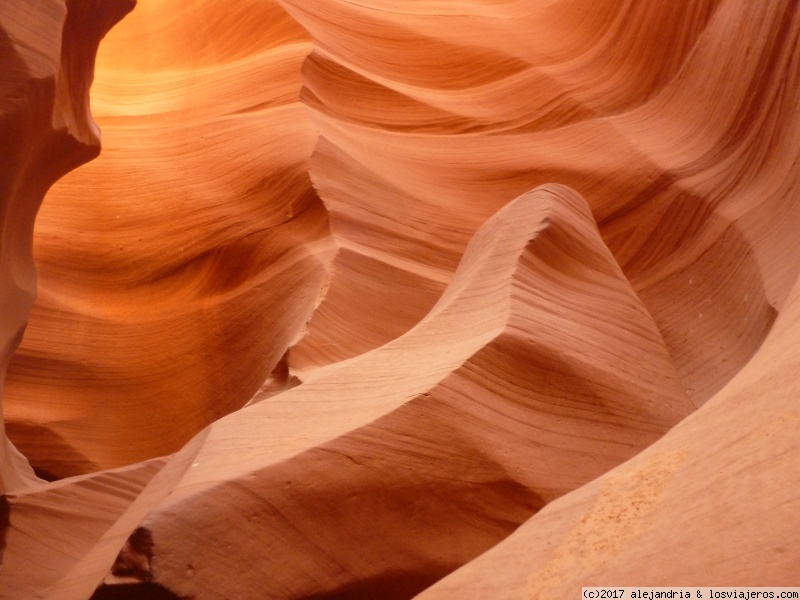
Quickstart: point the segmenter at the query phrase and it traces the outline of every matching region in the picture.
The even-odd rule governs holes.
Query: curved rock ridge
[[[798,226],[795,194],[798,148],[796,90],[796,3],[788,0],[758,4],[733,0],[662,2],[503,2],[415,3],[413,9],[382,1],[308,3],[285,0],[289,11],[313,35],[314,49],[304,67],[304,97],[321,136],[311,160],[311,176],[331,215],[332,230],[340,246],[327,299],[315,314],[308,335],[292,353],[292,365],[300,370],[350,357],[389,341],[414,325],[436,301],[470,236],[491,213],[524,191],[553,180],[571,186],[588,200],[603,236],[661,330],[686,387],[698,402],[704,402],[740,369],[765,338],[796,274],[798,245],[791,231]],[[359,315],[343,326],[344,306],[359,305]],[[720,282],[712,273],[719,268],[730,274]],[[412,301],[406,301],[411,287],[422,290]],[[394,307],[392,320],[384,318],[386,305]]]
[[[98,130],[89,112],[89,88],[93,75],[94,57],[100,40],[110,28],[133,7],[133,0],[114,0],[107,2],[91,0],[47,0],[30,5],[18,2],[4,3],[0,10],[0,57],[3,67],[0,77],[0,132],[3,160],[0,164],[0,367],[0,395],[10,360],[22,336],[36,293],[36,273],[32,254],[34,219],[46,192],[54,182],[72,169],[96,156],[99,151]],[[27,462],[7,439],[3,423],[0,437],[0,492],[19,488],[36,480]]]
[[[678,424],[668,435],[631,460],[577,490],[551,503],[499,545],[418,596],[419,600],[462,598],[573,599],[576,586],[637,586],[794,586],[798,583],[796,534],[800,525],[797,507],[800,502],[797,427],[800,422],[800,410],[796,400],[800,387],[795,374],[800,366],[796,340],[800,332],[800,286],[795,285],[770,336],[744,369],[702,409]]]
[[[188,469],[169,496],[146,517],[136,535],[150,539],[149,569],[140,580],[159,585],[179,597],[408,597],[493,545],[546,503],[583,484],[644,449],[693,410],[656,327],[602,241],[584,199],[563,186],[547,186],[524,195],[501,210],[476,233],[444,294],[426,317],[404,336],[367,354],[314,372],[302,385],[226,417],[212,425]],[[257,571],[236,566],[259,563]],[[210,538],[217,550],[207,551]]]
[[[98,159],[69,175],[52,189],[39,215],[36,230],[39,291],[24,340],[9,368],[6,396],[9,435],[43,476],[55,478],[126,465],[177,451],[206,425],[247,403],[298,337],[315,306],[329,263],[327,214],[312,188],[306,171],[316,135],[299,99],[300,67],[311,46],[304,31],[275,3],[178,0],[167,4],[145,1],[109,34],[100,50],[92,104],[104,136],[104,152]]]

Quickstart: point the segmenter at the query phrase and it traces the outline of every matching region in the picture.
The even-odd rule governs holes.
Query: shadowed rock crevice
[[[682,380],[694,401],[700,406],[716,393],[746,364],[766,338],[777,315],[775,294],[768,294],[757,253],[738,225],[715,209],[713,202],[686,189],[673,174],[661,187],[655,184],[649,199],[642,205],[638,199],[627,208],[625,213],[599,224],[600,231],[637,293],[657,324]]]
[[[389,600],[407,600],[412,598],[441,578],[439,573],[428,574],[415,572],[411,573],[395,571],[376,577],[363,580],[323,593],[306,596],[301,600],[373,600],[377,598]],[[449,568],[446,572],[453,570]]]
[[[158,585],[151,583],[141,583],[137,584],[127,584],[103,585],[98,588],[89,600],[195,600],[195,597],[178,596]]]
[[[116,559],[111,569],[112,576],[120,577],[133,578],[147,583],[152,580],[151,564],[155,545],[150,531],[140,526],[129,537]]]
[[[10,507],[7,499],[4,495],[0,495],[0,567],[3,563],[3,557],[6,547],[6,541],[9,525],[10,527]]]
[[[11,421],[6,424],[7,433],[10,439],[19,441],[17,446],[21,452],[27,456],[34,456],[29,461],[36,475],[47,481],[54,481],[79,474],[93,472],[98,470],[98,466],[71,446],[69,442],[44,425],[38,424],[29,424],[18,421]]]

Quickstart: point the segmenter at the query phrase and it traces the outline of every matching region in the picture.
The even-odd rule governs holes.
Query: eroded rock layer
[[[797,585],[798,478],[796,431],[800,185],[800,8],[795,0],[432,1],[144,0],[105,38],[93,67],[98,41],[132,4],[94,0],[10,1],[0,6],[0,218],[0,334],[6,432],[47,484],[3,435],[0,597],[63,600],[142,598],[572,598],[581,585]],[[92,110],[103,130],[104,153],[55,184],[35,217],[47,188],[98,153],[98,132],[88,108],[93,69]]]
[[[789,93],[796,73],[795,3],[687,2],[672,3],[611,2],[501,3],[469,2],[404,11],[386,9],[382,2],[328,2],[318,9],[301,2],[287,2],[292,13],[315,37],[314,51],[306,63],[304,97],[322,137],[312,158],[312,178],[329,208],[334,235],[349,253],[339,255],[331,288],[338,293],[315,314],[310,334],[295,351],[297,367],[327,363],[387,341],[398,332],[400,318],[410,327],[437,297],[437,286],[452,271],[468,238],[491,213],[524,191],[554,180],[572,186],[587,199],[608,245],[658,323],[686,385],[702,403],[742,366],[764,338],[795,276],[797,209],[793,200],[797,174],[796,95]],[[342,328],[335,301],[341,297],[364,307],[350,327]],[[370,264],[370,295],[359,295],[351,274]],[[399,269],[423,291],[409,306],[405,285],[395,285]],[[390,326],[382,316],[387,301],[399,307]],[[730,276],[719,282],[709,270],[722,266]]]
[[[325,278],[327,215],[310,184],[307,162],[316,137],[299,99],[301,63],[311,47],[306,35],[279,6],[265,2],[229,3],[170,2],[167,13],[145,1],[105,39],[99,58],[92,108],[103,130],[104,151],[100,158],[65,178],[50,192],[37,221],[38,296],[23,344],[11,364],[5,396],[10,436],[43,474],[60,477],[118,466],[174,452],[207,424],[244,405],[263,383],[287,349],[300,336]]]
[[[22,336],[36,292],[36,272],[32,253],[34,220],[45,193],[55,181],[72,169],[96,156],[99,150],[98,130],[89,113],[89,88],[92,82],[95,54],[100,40],[110,27],[132,8],[131,0],[119,0],[103,3],[90,0],[49,0],[30,5],[20,2],[5,3],[0,10],[0,58],[3,68],[0,78],[0,135],[3,161],[0,165],[0,301],[0,393],[9,363]],[[3,426],[0,430],[0,490],[14,489],[35,480],[29,466],[8,441]]]
[[[476,234],[443,297],[417,326],[396,340],[372,352],[317,372],[297,388],[233,414],[212,426],[192,466],[163,505],[156,507],[142,524],[153,544],[148,579],[186,598],[213,587],[213,596],[313,597],[326,594],[407,597],[488,548],[549,501],[585,483],[647,446],[694,409],[681,386],[658,331],[602,242],[583,198],[565,188],[553,187],[526,194],[503,209]],[[216,578],[217,571],[234,571],[241,562],[260,566],[227,582]],[[201,557],[196,550],[211,537],[221,550]],[[338,547],[347,538],[359,551],[342,553]],[[263,591],[264,577],[273,583],[275,591]],[[185,577],[185,564],[193,564],[193,577]],[[238,464],[224,466],[235,455]]]
[[[798,478],[800,474],[796,429],[800,420],[797,379],[800,296],[795,285],[772,334],[749,364],[718,394],[699,411],[671,430],[669,434],[632,460],[565,497],[553,502],[498,546],[419,596],[420,600],[452,598],[571,598],[576,585],[603,586],[612,581],[621,586],[714,586],[797,586]],[[746,545],[747,551],[731,551]]]

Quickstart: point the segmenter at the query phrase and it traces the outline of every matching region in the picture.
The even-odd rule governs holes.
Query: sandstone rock
[[[573,598],[582,585],[798,585],[797,393],[800,249],[800,17],[796,0],[556,1],[551,2],[335,0],[144,0],[105,38],[93,65],[100,37],[132,7],[126,0],[7,0],[0,8],[0,339],[5,380],[0,517],[0,599],[207,598]]]

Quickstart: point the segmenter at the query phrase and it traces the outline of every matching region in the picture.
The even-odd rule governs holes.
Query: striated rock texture
[[[0,521],[0,599],[145,599],[574,598],[582,585],[799,585],[800,469],[797,438],[800,355],[800,5],[794,0],[392,1],[386,0],[145,0],[98,42],[133,5],[123,0],[7,0],[0,8],[0,207],[0,333],[4,379]]]
[[[97,0],[44,0],[35,3],[7,2],[0,8],[0,60],[3,64],[0,79],[0,138],[2,142],[2,161],[0,165],[0,345],[0,391],[12,355],[21,339],[36,292],[36,272],[32,254],[34,219],[45,194],[55,181],[72,169],[95,157],[99,151],[99,132],[89,113],[89,89],[93,76],[94,56],[100,40],[110,27],[132,8],[132,0],[104,2]],[[0,491],[18,488],[36,479],[27,463],[7,440],[4,425],[0,430]]]
[[[255,393],[299,334],[313,309],[325,275],[327,216],[309,181],[308,161],[316,135],[299,100],[301,63],[311,47],[305,32],[276,5],[260,2],[236,3],[171,2],[166,13],[155,3],[142,3],[105,39],[98,61],[92,108],[103,130],[104,152],[98,160],[68,176],[52,190],[37,220],[38,297],[23,345],[11,363],[5,399],[10,436],[44,475],[62,477],[128,464],[177,451],[201,428],[244,404]]]

